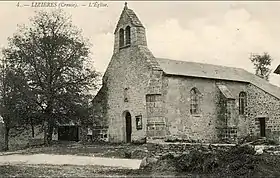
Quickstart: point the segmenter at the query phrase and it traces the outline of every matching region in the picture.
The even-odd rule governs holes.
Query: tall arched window
[[[123,47],[124,45],[124,31],[125,30],[121,29],[119,31],[119,47]]]
[[[199,112],[199,92],[196,88],[192,88],[190,92],[191,97],[190,110],[191,114],[198,114]]]
[[[239,97],[239,114],[243,115],[245,112],[245,108],[247,104],[246,93],[244,92],[240,92]]]
[[[130,26],[127,26],[125,30],[126,41],[126,45],[130,45],[131,43],[131,33],[130,28],[131,30]]]

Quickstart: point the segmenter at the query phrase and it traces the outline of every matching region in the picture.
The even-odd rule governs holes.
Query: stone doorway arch
[[[130,143],[131,142],[132,128],[132,122],[131,115],[127,110],[124,114],[125,118],[125,139],[126,143]]]

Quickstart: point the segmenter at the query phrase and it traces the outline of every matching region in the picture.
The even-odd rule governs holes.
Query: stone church
[[[165,139],[170,137],[201,142],[218,142],[223,139],[234,140],[250,135],[260,137],[265,137],[279,141],[280,135],[280,89],[266,81],[243,69],[200,63],[158,58],[154,56],[148,47],[144,26],[134,12],[125,5],[115,30],[113,55],[102,80],[103,85],[94,99],[94,113],[95,127],[105,128],[106,132],[105,136],[111,142],[131,142],[152,139]]]

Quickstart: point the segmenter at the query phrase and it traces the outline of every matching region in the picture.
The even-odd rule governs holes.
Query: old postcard
[[[1,36],[0,41],[0,177],[11,177],[163,177],[253,177],[280,176],[280,145],[280,53],[278,49],[280,45],[280,25],[278,17],[280,13],[280,2],[200,1],[127,1],[0,1]]]

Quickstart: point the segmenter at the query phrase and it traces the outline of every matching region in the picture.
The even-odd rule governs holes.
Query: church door
[[[131,119],[131,115],[128,111],[125,116],[126,124],[126,142],[129,143],[131,142],[131,138],[132,128]]]
[[[265,122],[265,118],[261,118],[259,119],[260,125],[260,135],[261,137],[265,137],[265,124],[266,126]]]

